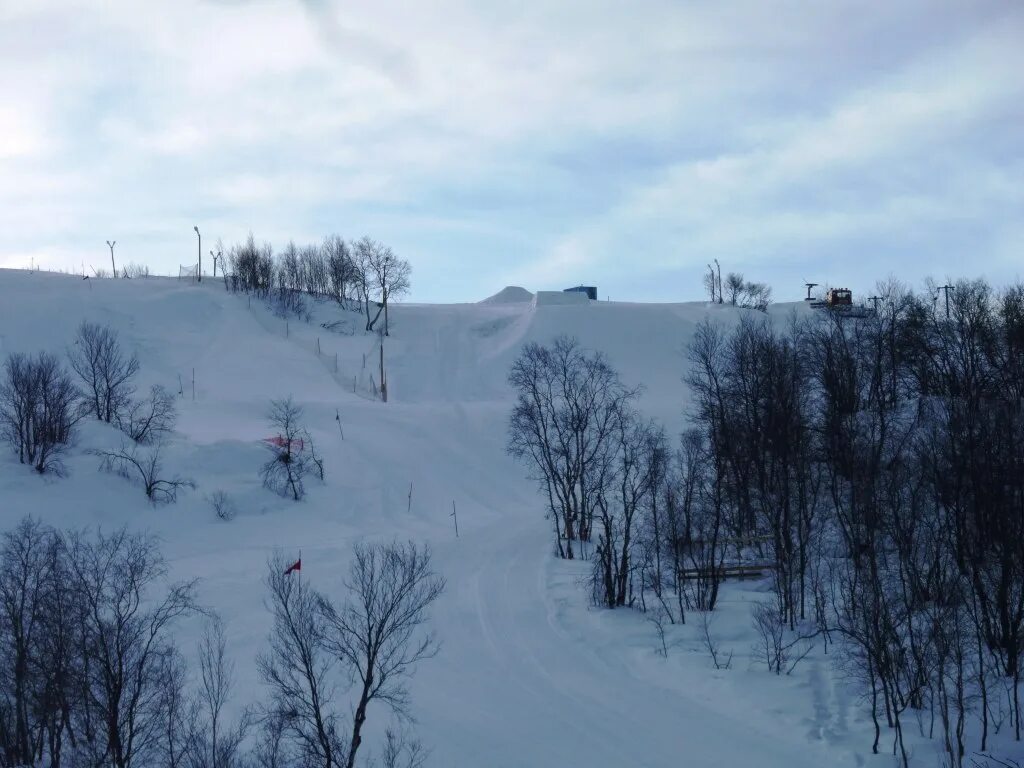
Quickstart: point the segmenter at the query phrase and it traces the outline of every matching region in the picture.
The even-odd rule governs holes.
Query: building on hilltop
[[[569,293],[584,293],[592,300],[597,300],[597,290],[596,286],[588,286],[581,285],[565,289],[562,292]]]

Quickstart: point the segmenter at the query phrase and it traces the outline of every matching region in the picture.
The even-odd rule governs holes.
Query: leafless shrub
[[[283,496],[290,496],[296,501],[301,500],[305,494],[304,478],[312,471],[323,481],[324,471],[322,459],[317,455],[312,438],[301,422],[303,411],[290,396],[283,399],[271,401],[267,416],[270,426],[278,432],[267,444],[271,456],[261,468],[260,473],[264,486]]]
[[[785,620],[779,608],[772,602],[763,602],[756,604],[752,610],[753,624],[759,639],[759,644],[754,647],[755,657],[766,663],[770,671],[780,674],[783,667],[786,663],[784,636],[785,630]]]
[[[122,273],[123,277],[128,279],[135,278],[148,278],[150,275],[150,268],[146,265],[132,262],[123,267]]]
[[[140,367],[136,355],[126,356],[121,347],[117,332],[106,326],[84,321],[79,328],[74,344],[68,355],[70,364],[83,383],[88,406],[97,419],[110,423],[129,404],[134,391],[132,380]]]
[[[53,472],[60,475],[64,468],[60,461],[60,452],[72,439],[81,414],[77,404],[79,393],[74,384],[55,356],[44,352],[32,357],[18,353],[8,357],[4,369],[4,378],[0,385],[0,433],[18,455],[20,463],[31,465],[39,473]]]
[[[177,499],[178,491],[184,488],[195,488],[195,482],[176,475],[171,478],[162,477],[163,469],[161,457],[162,443],[143,451],[135,444],[127,445],[123,444],[117,451],[94,450],[89,452],[102,458],[101,469],[111,472],[130,480],[137,479],[141,481],[146,495],[154,504],[174,503]]]
[[[668,642],[666,635],[666,624],[671,618],[666,609],[659,605],[652,610],[647,612],[646,616],[646,620],[654,626],[658,643],[656,651],[661,657],[667,658],[670,647],[674,647],[676,642]]]
[[[231,497],[224,490],[217,490],[210,495],[208,499],[217,517],[222,520],[226,521],[230,521],[234,519],[237,513],[237,509]]]
[[[122,411],[115,415],[118,427],[135,442],[144,444],[161,440],[165,435],[173,430],[176,420],[176,405],[174,396],[160,385],[153,385],[148,399],[131,401]]]
[[[422,768],[426,763],[429,753],[418,739],[411,736],[400,727],[396,729],[388,728],[385,735],[385,743],[381,757],[382,768]]]
[[[703,643],[711,658],[716,670],[730,670],[734,652],[730,651],[726,657],[721,650],[716,639],[711,632],[711,625],[713,620],[711,611],[700,611],[701,627]]]

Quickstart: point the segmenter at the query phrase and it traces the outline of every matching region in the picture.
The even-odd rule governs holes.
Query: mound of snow
[[[527,303],[533,301],[534,297],[532,293],[524,288],[517,286],[508,286],[497,293],[481,301],[480,303],[495,304],[504,304]]]

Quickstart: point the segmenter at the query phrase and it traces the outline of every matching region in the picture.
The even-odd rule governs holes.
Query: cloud
[[[99,5],[72,0],[37,0],[0,9],[0,259],[47,252],[54,266],[78,264],[112,236],[157,270],[176,270],[194,223],[229,242],[248,233],[273,240],[368,232],[397,246],[416,266],[416,298],[465,299],[494,293],[492,281],[540,287],[583,280],[631,286],[636,298],[695,298],[704,262],[715,257],[773,282],[821,265],[840,272],[856,253],[862,270],[879,271],[900,254],[899,267],[914,278],[971,244],[975,264],[991,264],[994,276],[1012,277],[1012,251],[1020,243],[1022,146],[1022,12],[1009,5],[909,2],[870,11],[849,2],[689,4],[655,0],[629,5],[607,1],[486,5],[455,0],[427,4],[281,0],[219,2],[185,1],[160,7],[119,0]]]

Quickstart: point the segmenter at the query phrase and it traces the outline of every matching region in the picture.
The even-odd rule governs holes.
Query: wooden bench
[[[732,578],[741,580],[751,578],[758,578],[773,569],[769,564],[736,564],[734,565],[726,565],[720,566],[717,570],[719,580],[723,580]],[[688,569],[683,574],[685,579],[695,579],[704,575],[701,569]]]

